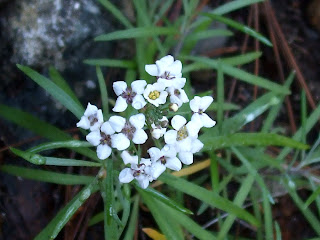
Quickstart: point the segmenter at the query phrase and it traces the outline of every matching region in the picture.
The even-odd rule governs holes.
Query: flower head
[[[205,127],[210,128],[214,126],[215,126],[216,122],[209,117],[205,112],[204,114],[205,111],[210,105],[213,101],[213,98],[210,96],[198,97],[200,96],[195,96],[190,102],[190,107],[193,112],[194,112],[192,117],[191,120],[197,122],[201,127]]]
[[[164,135],[166,131],[168,125],[168,121],[167,117],[164,116],[156,122],[151,124],[152,129],[151,130],[151,134],[153,138],[158,139]]]
[[[157,82],[153,84],[148,84],[143,94],[145,98],[148,101],[152,104],[157,107],[161,104],[164,104],[168,95],[169,94],[165,91],[165,85]]]
[[[177,107],[181,107],[183,103],[189,102],[188,96],[187,95],[183,89],[178,89],[173,87],[169,87],[167,90],[170,96],[170,101],[171,103],[175,103],[179,106]]]
[[[103,118],[102,111],[95,106],[88,103],[88,104],[83,116],[82,116],[80,120],[77,124],[77,127],[80,127],[84,129],[90,129],[90,131],[95,131],[99,129],[103,122]]]
[[[132,81],[131,87],[128,87],[126,82],[122,81],[117,81],[113,83],[113,88],[115,92],[118,97],[116,101],[116,103],[113,109],[114,112],[122,112],[127,108],[128,104],[131,104],[134,108],[138,110],[142,108],[146,105],[146,101],[144,99],[142,95],[144,91],[144,89],[147,84],[145,80],[137,80],[133,82]]]

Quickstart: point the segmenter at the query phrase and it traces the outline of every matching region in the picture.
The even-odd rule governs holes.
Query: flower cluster
[[[158,60],[155,64],[145,65],[146,72],[152,76],[156,77],[156,81],[150,85],[144,80],[137,80],[132,82],[130,86],[124,81],[117,81],[113,83],[113,89],[117,97],[113,111],[118,113],[124,111],[131,105],[135,110],[137,114],[133,115],[128,119],[115,115],[110,117],[108,121],[103,121],[102,111],[89,103],[85,112],[77,126],[90,131],[86,138],[92,145],[97,147],[97,155],[99,159],[104,160],[110,156],[113,147],[122,153],[120,155],[125,165],[130,165],[119,173],[119,181],[123,183],[128,183],[136,179],[142,188],[147,188],[150,182],[156,179],[168,168],[175,171],[179,171],[182,167],[182,164],[189,165],[193,163],[193,155],[201,150],[203,144],[198,138],[199,131],[202,127],[211,128],[217,123],[209,117],[205,112],[214,99],[210,96],[203,97],[195,96],[190,102],[187,95],[183,89],[187,79],[182,77],[182,63],[169,55]],[[189,102],[192,114],[190,122],[184,117],[177,114],[169,120],[167,114],[169,109],[175,112],[183,105],[181,104]],[[148,149],[146,154],[148,158],[142,158],[140,153],[134,144],[144,144],[148,140],[148,136],[147,132],[150,132],[151,138],[156,142],[158,147],[152,147]]]

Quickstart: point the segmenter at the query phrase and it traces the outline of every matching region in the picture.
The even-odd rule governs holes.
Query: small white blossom
[[[133,115],[128,119],[130,120],[126,120],[118,116],[114,116],[110,117],[109,121],[112,127],[118,132],[120,132],[125,135],[126,138],[133,141],[136,144],[141,144],[145,143],[148,137],[146,133],[143,129],[143,128],[145,124],[145,118],[144,114],[140,113],[139,114]]]
[[[153,84],[148,84],[143,94],[145,98],[148,101],[152,104],[157,107],[161,104],[164,104],[168,95],[169,94],[165,91],[165,85],[157,82]]]
[[[192,117],[191,120],[199,123],[201,127],[211,128],[211,127],[215,126],[216,122],[209,117],[205,112],[204,114],[205,111],[210,105],[213,101],[213,98],[210,96],[198,97],[200,96],[195,96],[190,102],[190,107],[193,112],[194,112]]]
[[[178,107],[181,107],[183,103],[185,103],[189,102],[188,96],[187,95],[183,89],[177,89],[173,87],[169,87],[167,90],[170,96],[170,102],[178,105]]]
[[[125,165],[130,164],[128,163],[133,164],[138,164],[138,156],[134,155],[135,156],[130,155],[128,151],[123,151],[121,154],[121,158],[122,158]]]
[[[167,145],[166,145],[160,150],[159,148],[153,147],[148,150],[152,163],[151,168],[151,173],[153,178],[156,179],[168,168],[172,170],[177,171],[181,170],[182,166],[181,162],[180,161],[176,156],[176,151],[172,148],[171,148]]]
[[[85,129],[90,129],[90,131],[95,131],[99,129],[103,122],[103,118],[102,111],[95,106],[88,103],[88,104],[83,116],[82,116],[80,120],[77,124],[77,128],[78,127]]]
[[[124,150],[130,146],[130,142],[125,136],[123,133],[116,134],[114,129],[113,129],[108,121],[104,123],[103,123],[100,130],[93,131],[89,133],[86,137],[87,141],[91,143],[92,145],[97,146],[97,154],[98,158],[102,160],[108,158],[113,150],[110,148],[115,148],[119,150],[120,151]]]
[[[135,179],[137,180],[140,186],[144,189],[148,187],[149,183],[153,181],[154,180],[151,175],[151,168],[150,170],[151,163],[150,159],[147,159],[141,158],[140,164],[131,164],[131,168],[126,168],[121,171],[119,175],[119,181],[122,183],[128,183]]]
[[[151,130],[151,134],[153,138],[158,139],[162,137],[165,133],[167,128],[166,128],[168,124],[168,120],[167,117],[164,116],[160,119],[159,119],[157,123],[152,123],[151,125],[152,129]]]
[[[122,81],[117,81],[113,83],[113,88],[115,92],[118,97],[116,101],[116,103],[113,109],[114,112],[122,112],[127,108],[128,104],[131,104],[134,108],[138,110],[142,108],[146,105],[146,102],[142,95],[144,91],[144,89],[147,84],[145,80],[137,80],[132,82],[131,87],[128,87],[126,82]]]

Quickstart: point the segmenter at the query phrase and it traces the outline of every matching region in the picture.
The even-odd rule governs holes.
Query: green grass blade
[[[223,73],[221,67],[221,63],[219,60],[218,64],[217,83],[217,103],[218,107],[217,112],[217,119],[219,132],[221,132],[222,128],[223,116],[223,112],[224,94],[224,78]]]
[[[265,37],[259,33],[252,29],[244,25],[225,17],[223,17],[219,15],[207,13],[203,13],[202,15],[206,16],[214,20],[221,22],[233,28],[243,32],[253,37],[266,45],[271,47],[273,46],[271,42]]]
[[[161,6],[161,7],[157,13],[156,15],[155,13],[153,24],[151,25],[156,25],[156,22],[160,19],[161,19],[168,9],[172,6],[173,0],[168,0],[163,3],[163,1],[161,0],[162,5]]]
[[[137,27],[139,28],[134,28],[123,30],[116,31],[108,34],[104,34],[99,36],[95,38],[95,41],[107,41],[123,39],[144,38],[157,36],[162,35],[173,35],[177,34],[177,29],[176,29],[172,27]]]
[[[222,71],[226,74],[253,85],[256,85],[282,95],[286,94],[290,94],[290,92],[287,87],[282,86],[264,78],[257,76],[254,75],[225,63],[222,62],[221,65]],[[185,59],[190,60],[204,64],[214,69],[218,69],[218,61],[213,59],[205,58],[207,57],[191,56],[184,56],[181,58]]]
[[[27,179],[45,182],[65,185],[69,185],[88,184],[93,181],[94,177],[93,176],[89,176],[77,175],[60,173],[49,171],[34,169],[27,168],[10,165],[4,165],[0,167],[1,171],[9,174]]]
[[[62,209],[61,209],[51,222],[35,237],[35,240],[48,240],[55,239],[60,231],[82,205],[92,194],[98,190],[98,189],[96,181],[94,181],[94,182],[85,187],[82,191],[81,191]]]
[[[120,68],[135,69],[136,67],[136,65],[134,61],[126,60],[108,59],[87,59],[83,61],[85,62],[84,63],[89,65],[100,66],[113,67]]]
[[[235,134],[224,136],[216,136],[216,137],[208,135],[203,135],[198,138],[203,142],[205,146],[204,146],[203,150],[208,150],[224,148],[235,146],[272,146],[270,145],[277,146],[283,146],[295,148],[300,149],[308,149],[309,146],[300,142],[299,142],[287,137],[272,133],[235,133]]]
[[[96,72],[99,84],[100,92],[101,94],[102,104],[104,119],[108,119],[109,111],[108,94],[106,84],[104,79],[103,74],[100,67],[98,65],[96,68]]]
[[[135,197],[135,198],[131,214],[130,213],[130,218],[129,222],[125,235],[123,239],[126,240],[130,240],[134,239],[134,235],[137,223],[138,218],[139,202],[139,197]]]
[[[164,173],[160,176],[159,180],[164,182],[170,186],[189,195],[194,197],[214,207],[216,207],[231,214],[233,214],[240,218],[245,220],[249,222],[253,225],[257,226],[260,224],[255,217],[250,214],[246,211],[235,205],[231,202],[215,193],[207,190],[183,179],[174,176],[169,174]]]
[[[98,0],[101,4],[117,18],[126,28],[130,28],[133,27],[132,25],[127,18],[123,15],[119,9],[108,0]]]
[[[235,0],[226,3],[218,7],[211,11],[213,13],[219,15],[223,15],[239,9],[250,5],[256,3],[264,1],[265,0]]]
[[[75,102],[71,96],[70,96],[50,80],[28,67],[17,64],[17,67],[28,76],[35,82],[43,88],[50,94],[59,102],[64,106],[71,112],[79,119],[80,119],[84,112],[84,108],[76,102]]]
[[[61,148],[75,148],[90,147],[92,146],[89,142],[85,141],[71,140],[69,141],[60,141],[44,143],[32,148],[31,148],[26,151],[33,153],[38,153],[43,151]]]
[[[307,207],[308,209],[308,207],[312,202],[316,200],[317,196],[318,198],[320,194],[320,186],[314,191],[313,192],[307,200],[304,205],[305,210]]]
[[[196,41],[194,42],[204,39],[217,37],[224,36],[231,36],[234,34],[230,31],[225,29],[210,29],[212,30],[202,31],[192,33],[186,37],[185,42],[186,45],[189,41]]]
[[[242,182],[241,180],[241,186],[233,202],[236,205],[240,207],[242,206],[248,195],[254,182],[255,178],[253,175],[249,174]],[[224,222],[220,230],[218,235],[218,239],[220,240],[224,239],[227,235],[230,229],[236,218],[236,216],[231,214],[231,215],[228,216]]]
[[[75,94],[73,90],[72,90],[67,82],[61,75],[54,67],[50,67],[49,70],[49,75],[52,81],[67,94],[79,105],[81,106],[81,104],[79,100]]]

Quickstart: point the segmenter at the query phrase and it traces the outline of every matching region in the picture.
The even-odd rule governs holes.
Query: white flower
[[[210,128],[214,126],[215,126],[216,122],[209,117],[205,112],[204,114],[205,111],[210,105],[213,101],[213,98],[210,96],[198,97],[200,96],[195,96],[190,102],[190,107],[191,109],[194,113],[191,119],[193,121],[198,122],[201,126],[202,127]]]
[[[177,171],[181,170],[182,166],[181,162],[180,161],[176,156],[176,151],[171,147],[167,145],[166,145],[160,150],[159,148],[153,147],[148,150],[152,163],[151,168],[151,174],[154,179],[156,179],[164,172],[166,168],[168,168],[172,170]]]
[[[88,103],[87,107],[84,113],[84,117],[83,115],[80,120],[77,124],[77,128],[78,127],[85,129],[90,129],[90,131],[95,131],[99,129],[103,122],[103,118],[102,111],[95,106]]]
[[[175,115],[171,120],[171,124],[174,129],[167,131],[164,135],[164,139],[167,145],[171,145],[175,148],[179,155],[180,160],[185,164],[190,165],[193,161],[193,153],[198,152],[204,145],[197,139],[198,133],[200,129],[196,122],[190,121],[187,124],[187,120],[183,117],[179,115]]]
[[[151,168],[150,170],[151,163],[150,159],[147,159],[141,158],[140,164],[131,164],[131,168],[126,168],[121,171],[119,175],[119,181],[122,183],[128,183],[132,181],[134,179],[136,179],[141,187],[142,188],[144,189],[148,187],[149,183],[153,181],[154,180],[151,175]]]
[[[127,108],[128,104],[131,104],[134,108],[138,110],[142,108],[146,105],[146,102],[142,95],[144,91],[144,89],[147,84],[145,80],[137,80],[132,82],[131,87],[128,87],[126,82],[122,81],[117,81],[113,83],[113,88],[115,92],[118,97],[116,101],[116,103],[113,109],[114,112],[122,112]]]
[[[143,129],[143,128],[145,124],[145,118],[144,114],[140,113],[139,114],[133,115],[130,117],[128,121],[127,121],[123,118],[118,116],[114,116],[110,117],[109,121],[112,127],[115,131],[120,132],[128,139],[133,141],[136,144],[141,144],[145,143],[148,137],[146,133]]]
[[[121,158],[122,158],[125,165],[130,164],[128,163],[133,164],[138,164],[138,156],[134,155],[135,156],[130,155],[128,151],[123,151],[121,154]]]
[[[157,107],[160,105],[158,104],[164,104],[168,95],[168,94],[165,90],[164,92],[165,86],[165,85],[157,82],[153,84],[148,84],[143,94],[144,96],[149,102]]]
[[[172,103],[176,103],[180,108],[183,103],[189,102],[188,96],[187,95],[183,89],[177,89],[173,87],[169,87],[167,90],[170,96],[170,102]]]
[[[100,130],[93,131],[86,136],[87,141],[91,143],[92,145],[97,146],[97,154],[98,158],[102,160],[108,158],[110,155],[112,151],[111,147],[114,148],[118,149],[120,151],[124,150],[130,146],[130,142],[125,136],[123,133],[116,134],[114,129],[113,129],[110,124],[108,120],[107,122],[103,123]]]
[[[151,134],[153,138],[158,139],[164,135],[166,131],[168,123],[168,121],[167,117],[163,116],[162,118],[157,121],[159,122],[153,123],[151,125],[152,129],[151,130]]]

